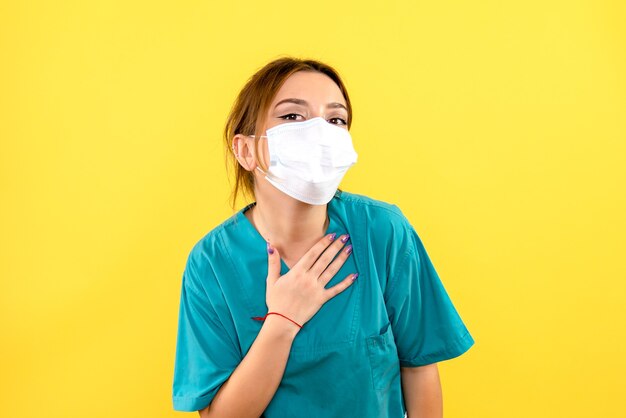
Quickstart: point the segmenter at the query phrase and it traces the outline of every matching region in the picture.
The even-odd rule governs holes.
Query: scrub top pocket
[[[366,337],[366,342],[371,372],[373,388],[378,391],[382,391],[386,390],[400,378],[400,366],[395,343],[390,322],[383,329],[380,334]]]

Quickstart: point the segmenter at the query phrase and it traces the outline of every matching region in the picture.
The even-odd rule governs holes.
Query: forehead
[[[328,103],[335,102],[346,104],[345,100],[338,86],[331,78],[324,74],[318,72],[300,71],[288,77],[277,93],[273,101],[275,103],[286,98],[296,98],[305,100],[311,104],[324,105]]]

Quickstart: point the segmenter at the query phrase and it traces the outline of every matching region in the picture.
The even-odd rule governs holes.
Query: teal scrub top
[[[403,418],[406,410],[401,387],[400,367],[421,366],[457,357],[470,349],[474,341],[450,299],[416,231],[396,205],[339,189],[326,207],[330,222],[326,233],[349,234],[353,252],[326,288],[333,286],[352,273],[359,272],[359,277],[353,284],[326,303],[300,330],[293,341],[285,371],[277,391],[262,415],[267,418],[283,417],[388,417]],[[182,278],[173,382],[173,408],[179,411],[197,411],[208,406],[217,392],[245,356],[263,325],[262,321],[251,319],[267,314],[266,297],[267,256],[266,242],[244,214],[254,202],[240,210],[200,239],[190,251]],[[281,259],[281,276],[290,270]]]

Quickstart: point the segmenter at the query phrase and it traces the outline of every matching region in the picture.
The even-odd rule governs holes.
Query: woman
[[[173,392],[174,410],[199,412],[201,417],[405,417],[433,417],[442,415],[441,389],[436,363],[464,354],[475,343],[448,296],[414,228],[396,205],[338,189],[339,182],[357,158],[349,133],[352,117],[350,99],[341,78],[332,67],[316,61],[281,57],[259,70],[242,89],[229,115],[225,131],[225,144],[237,170],[233,206],[240,188],[256,199],[200,239],[190,252],[182,280]]]

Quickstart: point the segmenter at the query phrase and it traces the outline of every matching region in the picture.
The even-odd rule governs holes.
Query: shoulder
[[[388,252],[396,252],[402,254],[414,253],[415,247],[420,245],[421,241],[414,227],[398,205],[393,203],[360,194],[342,191],[340,197],[341,205],[345,208],[347,216],[365,223],[365,229],[367,233],[367,238],[371,244]]]
[[[216,257],[223,256],[224,242],[225,239],[236,232],[237,224],[237,220],[239,212],[238,211],[199,237],[192,245],[189,252],[189,257],[195,264],[200,265],[207,263]]]
[[[351,192],[342,191],[339,196],[339,200],[342,204],[352,215],[356,215],[366,217],[368,222],[377,226],[382,227],[386,226],[392,228],[403,228],[410,227],[410,222],[397,204],[378,199],[368,196]]]
[[[195,240],[189,248],[185,269],[185,280],[187,284],[197,289],[203,289],[206,291],[210,285],[209,281],[215,281],[216,279],[214,262],[223,258],[223,234],[232,224],[234,220],[234,215],[218,225],[214,227]]]

